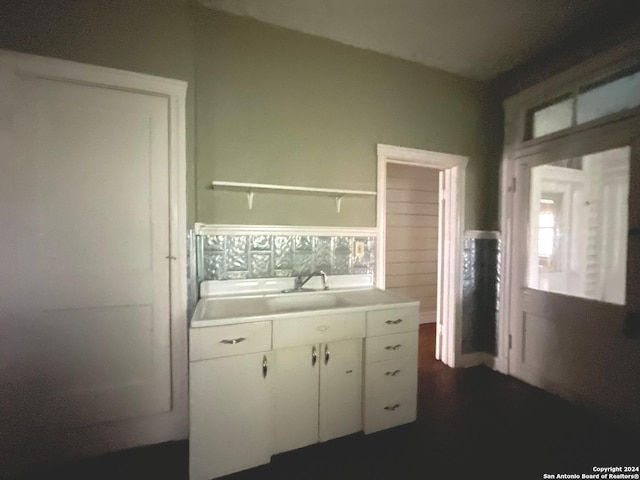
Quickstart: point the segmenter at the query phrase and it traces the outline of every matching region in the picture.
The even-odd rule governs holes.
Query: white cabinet
[[[319,427],[319,441],[325,441],[354,433],[362,430],[362,339],[355,339],[329,343],[322,345],[320,374]]]
[[[314,344],[274,350],[273,399],[274,443],[273,454],[279,453],[309,445],[318,441],[319,386],[320,348],[319,344]]]
[[[274,350],[274,379],[273,402],[274,436],[274,453],[279,453],[354,433],[362,429],[361,415],[362,401],[362,338]]]
[[[362,386],[362,343],[366,330],[366,312],[357,311],[314,315],[273,321],[273,343],[276,368],[273,408],[275,421],[274,428],[274,454],[353,433],[361,430]]]
[[[282,318],[275,316],[259,322],[242,322],[190,329],[190,480],[207,480],[269,462],[271,455],[336,438],[363,430],[368,433],[412,421],[416,416],[418,316],[418,306],[366,311],[362,309]]]
[[[272,430],[271,403],[273,366],[271,348],[271,321],[192,329],[190,333],[190,444],[190,480],[207,480],[269,462],[272,451]]]
[[[190,363],[190,480],[206,480],[270,462],[272,452],[270,403],[271,389],[271,353],[256,353],[194,362]]]
[[[418,344],[418,308],[395,308],[391,309],[367,312],[367,337],[365,341],[365,370],[364,411],[363,420],[365,433],[371,433],[384,429],[415,421],[417,414],[417,366]]]

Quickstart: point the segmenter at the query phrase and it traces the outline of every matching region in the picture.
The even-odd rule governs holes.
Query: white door
[[[272,455],[270,401],[273,366],[271,362],[271,353],[258,353],[194,362],[190,363],[191,396],[190,401],[191,428],[190,437],[190,480],[206,480],[267,463]]]
[[[172,395],[170,316],[169,127],[169,97],[98,86],[78,80],[33,76],[0,64],[3,92],[0,104],[0,240],[0,398],[4,438],[0,433],[0,446],[14,462],[20,455],[31,464],[46,456],[73,455],[82,451],[92,453],[176,438],[163,415],[171,411],[175,401]]]
[[[638,141],[628,141],[632,135],[624,131],[616,135],[596,136],[586,132],[570,140],[552,142],[546,147],[517,161],[517,189],[514,213],[515,281],[519,287],[512,290],[513,314],[509,323],[513,346],[509,356],[509,372],[518,378],[588,406],[618,420],[640,422],[640,358],[637,340],[623,334],[629,315],[638,308],[638,279],[637,245],[629,244],[629,259],[627,263],[627,237],[629,231],[638,231],[638,187],[628,188],[638,183]]]
[[[312,444],[318,442],[318,412],[320,353],[320,344],[308,345],[274,350],[273,380],[274,384],[273,392],[274,454],[284,452]]]
[[[319,438],[321,442],[362,431],[362,339],[356,339],[333,342],[321,345],[320,391]]]

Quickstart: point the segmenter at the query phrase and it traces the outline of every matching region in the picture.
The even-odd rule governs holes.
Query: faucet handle
[[[323,288],[324,290],[328,290],[329,288],[328,279],[327,274],[323,271],[322,270],[319,272],[322,278]]]

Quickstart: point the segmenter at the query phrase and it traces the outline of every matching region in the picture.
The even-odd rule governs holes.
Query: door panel
[[[312,444],[318,442],[318,413],[320,353],[320,344],[311,345],[274,350],[273,380],[274,384],[273,395],[274,453],[280,453]]]
[[[629,160],[633,153],[629,144],[568,159],[554,159],[552,153],[531,156],[519,161],[517,166],[519,191],[515,200],[515,233],[517,252],[513,258],[516,283],[520,285],[512,295],[513,311],[510,328],[513,339],[509,365],[510,373],[523,380],[591,407],[617,420],[640,422],[637,403],[640,398],[640,359],[637,340],[623,336],[626,313],[625,296],[627,217],[627,203],[629,179]],[[628,266],[633,271],[631,260],[635,254],[630,252]]]
[[[62,80],[55,80],[4,71],[3,76],[10,78],[11,104],[2,103],[2,146],[0,186],[0,265],[4,274],[0,276],[0,393],[5,417],[16,423],[15,428],[31,449],[63,428],[68,436],[81,427],[109,430],[108,422],[139,419],[172,410],[170,333],[169,216],[169,98]],[[34,435],[39,442],[27,440]]]
[[[190,403],[191,426],[190,439],[190,480],[206,480],[267,463],[272,455],[270,401],[272,378],[271,353],[256,353],[194,362],[190,363],[190,381],[192,385]],[[267,366],[266,373],[262,367],[265,361]]]
[[[360,431],[362,426],[362,339],[356,339],[321,344],[320,393],[319,438],[321,442]]]

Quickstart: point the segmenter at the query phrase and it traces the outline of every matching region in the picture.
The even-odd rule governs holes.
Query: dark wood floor
[[[638,438],[597,420],[556,397],[486,368],[450,369],[434,359],[435,332],[433,324],[421,326],[420,335],[418,422],[368,436],[359,434],[275,456],[270,464],[226,477],[225,480],[406,479],[542,479],[544,473],[592,473],[594,466],[639,465]],[[57,478],[68,480],[188,480],[188,442],[174,442],[117,453],[30,475],[29,479]]]

